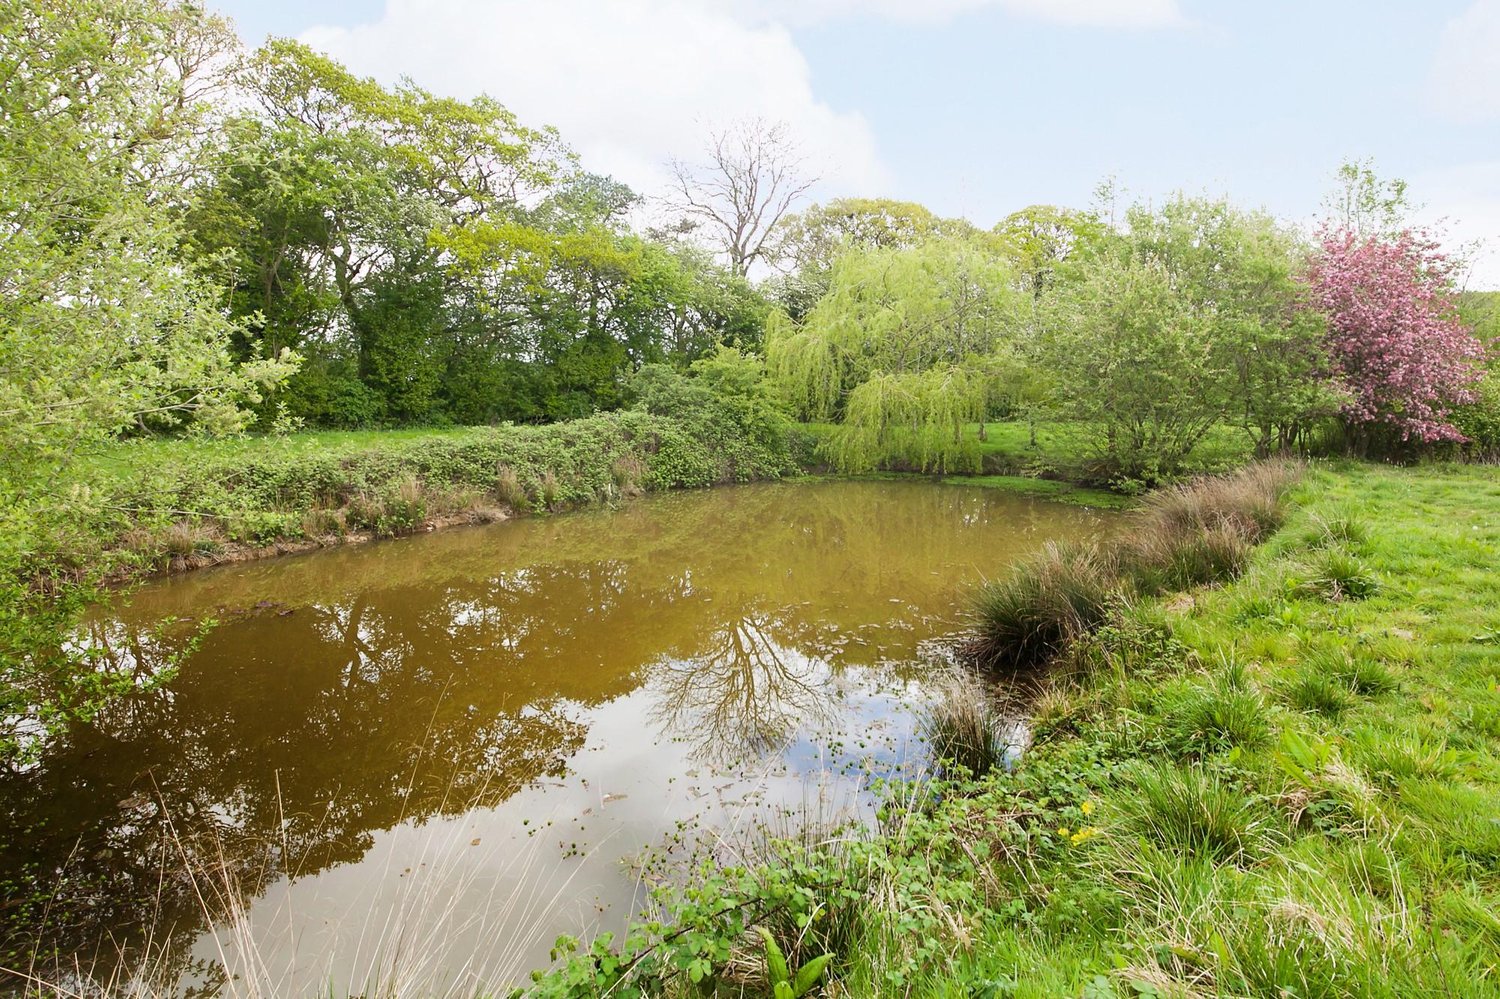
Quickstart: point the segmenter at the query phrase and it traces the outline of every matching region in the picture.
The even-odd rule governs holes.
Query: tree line
[[[409,81],[385,87],[292,40],[275,40],[244,52],[227,22],[176,0],[65,0],[41,5],[5,0],[0,6],[0,152],[1,282],[0,408],[9,445],[24,448],[72,447],[79,437],[194,426],[211,431],[282,422],[332,427],[560,420],[620,405],[624,373],[654,361],[686,365],[720,344],[757,345],[768,306],[739,269],[722,265],[678,228],[640,232],[630,221],[641,197],[624,185],[586,171],[554,131],[527,126],[489,96],[462,101],[438,96]]]
[[[1078,426],[1114,476],[1146,480],[1171,476],[1209,431],[1239,426],[1260,453],[1301,449],[1334,427],[1347,445],[1367,452],[1463,440],[1494,431],[1495,382],[1484,375],[1495,312],[1482,298],[1456,294],[1456,267],[1430,235],[1407,224],[1405,188],[1352,164],[1315,233],[1219,199],[1184,197],[1108,210],[1031,206],[986,229],[903,201],[849,198],[803,206],[811,182],[782,126],[755,122],[712,136],[706,165],[672,163],[673,189],[647,225],[640,194],[584,168],[555,130],[525,124],[493,97],[443,98],[408,80],[385,87],[290,39],[244,50],[225,21],[178,0],[0,0],[0,218],[0,433],[9,464],[124,433],[559,421],[631,403],[638,370],[661,363],[685,370],[726,346],[763,358],[775,395],[800,419],[838,423],[827,456],[848,471],[897,461],[947,471],[976,461],[964,427],[1000,417]]]
[[[799,272],[798,281],[816,290],[769,320],[766,355],[773,379],[800,418],[839,424],[827,445],[832,460],[850,472],[895,462],[941,471],[978,466],[977,442],[965,427],[994,418],[1049,420],[1083,436],[1106,478],[1148,482],[1172,477],[1210,432],[1237,427],[1258,455],[1336,448],[1386,456],[1463,442],[1496,449],[1497,381],[1486,371],[1497,333],[1493,296],[1459,291],[1460,263],[1443,252],[1433,234],[1411,224],[1404,184],[1380,180],[1366,164],[1347,164],[1322,219],[1311,233],[1219,198],[1186,196],[1110,210],[1023,209],[987,231],[910,212],[840,220],[840,251]]]

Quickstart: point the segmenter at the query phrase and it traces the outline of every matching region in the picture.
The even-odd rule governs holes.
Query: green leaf
[[[809,961],[800,968],[796,975],[793,989],[795,998],[805,996],[820,980],[825,970],[833,958],[833,954],[823,954]]]
[[[791,978],[788,967],[783,954],[769,931],[763,927],[756,927],[764,942],[765,955],[769,979],[774,986],[778,986],[784,983],[789,983]]]

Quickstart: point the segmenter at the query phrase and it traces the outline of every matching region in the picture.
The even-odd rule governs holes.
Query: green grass
[[[1050,983],[1034,991],[1019,984],[1013,994],[1201,995],[1302,996],[1497,995],[1500,987],[1500,639],[1500,477],[1493,468],[1446,466],[1405,469],[1343,465],[1312,471],[1295,493],[1300,508],[1285,531],[1255,554],[1245,579],[1201,594],[1171,628],[1182,649],[1129,676],[1101,672],[1072,694],[1080,722],[1042,741],[1023,765],[1043,774],[1078,760],[1108,760],[1108,775],[1091,782],[1101,829],[1086,865],[1108,887],[1102,928],[1080,913],[1066,951],[1053,956],[1046,933],[1004,912],[984,919],[983,941],[954,949],[963,970],[934,973],[927,981],[939,994],[965,994],[979,974],[993,975],[999,953],[1024,957],[1000,969],[1018,982]],[[1052,864],[1009,880],[1019,894],[1050,896],[1079,874],[1070,864]],[[1319,555],[1333,550],[1360,567],[1333,573]],[[1121,636],[1107,636],[1100,655],[1117,657]],[[1244,615],[1246,600],[1261,601],[1261,613]],[[1375,588],[1348,582],[1356,576],[1379,581]]]
[[[987,467],[1028,468],[1036,472],[1054,472],[1066,475],[1080,467],[1093,457],[1089,439],[1081,427],[1064,423],[1039,423],[1036,429],[1036,445],[1031,444],[1031,430],[1025,422],[1008,422],[985,423],[985,441],[978,441],[978,425],[974,425],[965,433],[975,441]],[[1220,426],[1212,429],[1189,457],[1189,471],[1197,473],[1226,471],[1248,461],[1252,453],[1251,441],[1243,431],[1229,426]]]
[[[1114,614],[1074,652],[1080,668],[1054,678],[1038,698],[1034,744],[1017,767],[894,794],[879,835],[856,851],[863,869],[878,873],[854,898],[860,937],[834,955],[830,996],[1375,997],[1500,996],[1500,476],[1493,467],[1435,465],[1410,469],[1337,463],[1312,468],[1295,488],[1289,522],[1249,555],[1243,576],[1197,589],[1190,600],[1149,596]],[[835,893],[816,854],[803,852],[783,872],[807,888],[804,909]],[[1359,563],[1352,573],[1328,564],[1329,551]],[[667,994],[687,993],[685,982],[668,977]]]
[[[811,472],[805,477],[813,480],[823,478],[845,480],[851,479],[883,481],[908,481],[916,479],[947,485],[983,488],[1098,509],[1129,509],[1139,504],[1136,498],[1116,492],[1071,483],[1053,479],[1043,479],[1019,475],[970,475],[954,474],[938,477],[922,473],[887,471],[845,476],[821,472]]]
[[[485,432],[488,428],[449,427],[351,431],[302,431],[281,436],[251,435],[210,439],[150,438],[118,442],[86,460],[91,472],[101,477],[129,478],[141,469],[151,466],[207,463],[217,465],[272,455],[290,458],[331,455],[345,457],[396,444],[418,444],[450,440]]]

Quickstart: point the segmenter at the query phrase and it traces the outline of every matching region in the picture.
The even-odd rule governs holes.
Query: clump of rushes
[[[1301,589],[1334,602],[1349,599],[1359,600],[1369,597],[1377,590],[1379,585],[1373,574],[1358,556],[1340,547],[1332,547],[1319,552],[1312,561]]]
[[[1233,524],[1241,536],[1254,543],[1262,541],[1282,525],[1287,514],[1282,498],[1301,473],[1301,465],[1291,462],[1272,461],[1254,464],[1227,475],[1200,478],[1155,491],[1144,498],[1139,516],[1145,527],[1170,532],[1187,532],[1204,529],[1226,521]]]
[[[930,747],[933,760],[939,772],[958,767],[979,778],[1004,764],[1007,747],[1003,721],[992,708],[988,692],[979,678],[967,673],[956,673],[942,684],[937,699],[928,709],[921,722],[921,732]]]
[[[1200,527],[1151,527],[1136,534],[1123,546],[1122,561],[1137,592],[1154,595],[1182,590],[1193,586],[1226,581],[1236,577],[1243,571],[1255,542],[1242,530],[1242,525],[1227,519]]]
[[[1284,687],[1284,696],[1288,704],[1296,710],[1325,716],[1331,718],[1339,716],[1353,704],[1353,698],[1349,687],[1323,670],[1316,664],[1307,664],[1293,674]]]
[[[1249,749],[1264,745],[1269,740],[1270,726],[1267,706],[1259,693],[1247,684],[1221,678],[1209,685],[1195,685],[1173,700],[1166,715],[1165,732],[1169,745],[1183,755],[1199,755],[1237,748]]]
[[[1229,475],[1203,478],[1157,491],[1146,497],[1126,538],[1120,542],[1120,562],[1135,591],[1153,595],[1236,578],[1248,562],[1250,551],[1281,526],[1286,516],[1284,496],[1298,474],[1299,466],[1284,461],[1256,464]]]
[[[1100,544],[1061,545],[1049,542],[1037,556],[1017,567],[1009,577],[989,584],[979,591],[975,606],[980,622],[980,636],[975,650],[980,664],[987,668],[1024,668],[1048,660],[1105,622],[1118,592],[1118,572],[1110,551]]]
[[[1217,773],[1196,767],[1169,765],[1143,765],[1128,775],[1128,792],[1117,802],[1124,828],[1160,848],[1218,863],[1241,863],[1253,857],[1275,833],[1270,814],[1258,801],[1224,781]]]
[[[979,662],[987,668],[1022,668],[1049,660],[1104,623],[1113,609],[1137,595],[1155,595],[1236,578],[1245,568],[1252,548],[1278,529],[1285,519],[1285,495],[1301,469],[1289,461],[1256,464],[1229,475],[1205,478],[1160,490],[1147,497],[1124,536],[1108,541],[1063,546],[1050,544],[1003,579],[984,586],[975,601],[980,633],[975,649]]]

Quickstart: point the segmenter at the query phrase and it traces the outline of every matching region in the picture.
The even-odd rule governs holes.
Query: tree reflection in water
[[[689,658],[668,658],[651,671],[650,680],[657,694],[651,720],[664,735],[688,743],[695,758],[711,763],[751,762],[779,752],[800,729],[820,730],[829,726],[835,715],[828,664],[779,643],[774,636],[776,621],[766,614],[731,621],[712,632],[701,652]]]
[[[171,956],[166,972],[189,972],[189,946],[230,904],[203,886],[228,884],[252,899],[274,884],[361,862],[382,832],[496,806],[537,781],[563,779],[601,708],[639,689],[648,723],[663,736],[656,748],[631,746],[655,767],[679,766],[682,755],[718,762],[777,754],[795,735],[839,721],[839,679],[849,668],[911,658],[918,640],[942,631],[965,583],[1049,539],[1098,529],[1096,515],[979,490],[900,483],[824,483],[757,487],[651,497],[616,512],[580,513],[211,572],[142,588],[131,605],[94,620],[80,639],[99,652],[101,667],[147,677],[182,660],[171,682],[139,691],[54,739],[34,765],[0,772],[0,966],[25,968],[95,960],[106,975],[122,950],[128,967],[146,945]],[[205,618],[219,619],[194,648],[192,642]],[[527,926],[549,937],[572,926]]]

